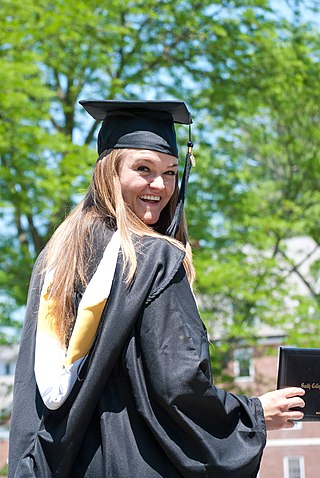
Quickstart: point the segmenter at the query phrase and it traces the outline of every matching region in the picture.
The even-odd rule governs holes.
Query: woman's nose
[[[160,175],[153,178],[150,183],[150,187],[154,188],[155,189],[161,190],[165,188],[165,182],[162,176],[161,177]]]

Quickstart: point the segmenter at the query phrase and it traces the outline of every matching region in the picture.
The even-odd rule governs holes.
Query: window
[[[234,375],[237,380],[253,380],[254,375],[253,352],[253,348],[242,348],[234,351]]]
[[[304,463],[304,457],[302,456],[286,456],[288,457],[284,457],[284,478],[305,478]]]
[[[15,366],[13,363],[7,362],[0,362],[0,376],[2,376],[13,375],[15,371]]]
[[[285,431],[296,430],[301,430],[303,426],[303,422],[299,421],[295,421],[294,424],[293,428],[288,429]]]

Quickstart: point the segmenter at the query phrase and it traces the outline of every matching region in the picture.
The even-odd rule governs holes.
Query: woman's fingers
[[[289,408],[289,409],[293,408],[298,407],[302,408],[305,407],[305,403],[303,399],[298,397],[295,397],[288,400]]]
[[[266,424],[268,430],[273,430],[283,428],[292,428],[293,425],[292,421],[300,420],[304,417],[302,409],[306,405],[302,398],[305,392],[302,388],[296,387],[289,387],[286,388],[267,393],[259,397],[263,407]]]
[[[282,389],[278,390],[281,391],[282,391],[286,397],[287,398],[298,396],[302,396],[305,394],[305,390],[299,387],[287,387]]]

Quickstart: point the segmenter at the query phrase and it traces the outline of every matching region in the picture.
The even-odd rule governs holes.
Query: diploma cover
[[[280,347],[279,354],[278,380],[277,385],[278,389],[290,386],[295,386],[303,388],[305,392],[303,399],[305,402],[305,408],[299,408],[304,414],[303,421],[311,421],[320,420],[320,348],[306,348],[284,347]]]

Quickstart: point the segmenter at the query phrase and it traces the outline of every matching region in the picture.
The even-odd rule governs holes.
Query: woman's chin
[[[146,215],[140,218],[145,224],[151,227],[157,223],[159,219],[159,215]]]

